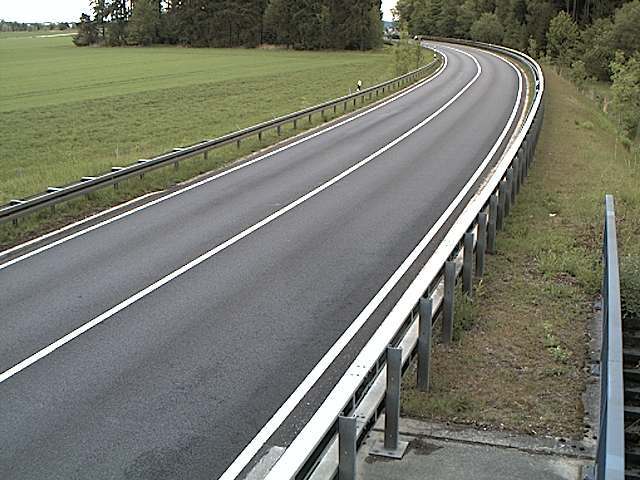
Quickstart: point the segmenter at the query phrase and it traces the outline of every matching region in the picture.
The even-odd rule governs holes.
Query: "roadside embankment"
[[[451,347],[434,345],[431,391],[427,395],[416,390],[414,368],[406,373],[403,389],[403,414],[407,416],[533,434],[540,434],[580,439],[585,432],[583,398],[588,376],[589,325],[593,317],[593,305],[599,291],[603,200],[606,192],[615,195],[621,256],[640,255],[640,166],[617,141],[615,127],[593,102],[578,93],[574,86],[546,68],[547,88],[545,121],[536,153],[536,162],[503,231],[498,235],[498,254],[487,259],[486,275],[478,287],[474,303],[457,309],[459,322],[465,321],[467,329]]]

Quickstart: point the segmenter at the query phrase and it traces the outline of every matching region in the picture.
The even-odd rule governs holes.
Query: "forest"
[[[382,46],[381,0],[354,0],[347,2],[337,0],[91,0],[92,15],[83,14],[78,25],[79,32],[74,41],[79,46],[100,44],[113,46],[158,44],[158,43],[186,45],[196,47],[255,47],[265,43],[300,49],[343,49],[368,50]]]
[[[396,14],[403,29],[414,35],[453,37],[504,45],[522,51],[555,67],[579,86],[590,80],[612,82],[612,94],[618,110],[621,127],[627,138],[640,140],[640,1],[566,0],[398,0]]]

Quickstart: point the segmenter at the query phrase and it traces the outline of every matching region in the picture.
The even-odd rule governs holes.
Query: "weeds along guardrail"
[[[419,389],[429,391],[430,362],[433,327],[436,321],[441,321],[442,341],[447,343],[452,341],[454,322],[454,299],[457,279],[461,276],[462,290],[467,296],[473,296],[473,276],[480,277],[484,274],[486,253],[496,253],[496,233],[502,228],[507,217],[534,160],[534,150],[540,133],[544,111],[543,99],[545,86],[543,73],[538,63],[527,55],[501,46],[439,38],[434,40],[473,46],[511,57],[528,68],[535,83],[533,99],[526,114],[526,120],[497,164],[493,167],[420,272],[322,404],[273,466],[265,478],[269,480],[311,479],[316,480],[334,479],[339,472],[340,480],[356,479],[356,450],[381,414],[385,413],[385,431],[384,442],[373,447],[371,453],[394,458],[401,457],[406,445],[399,441],[398,431],[401,375],[415,356],[418,360],[417,381]]]
[[[622,324],[620,289],[619,262],[615,219],[614,198],[608,194],[605,199],[605,219],[603,245],[602,328],[602,336],[600,370],[600,422],[595,467],[595,480],[623,480],[625,476],[625,443],[623,365]]]
[[[439,66],[440,62],[437,58],[426,65],[410,72],[366,89],[268,121],[210,140],[205,140],[190,146],[177,148],[150,159],[141,159],[131,165],[123,167],[113,167],[111,171],[97,176],[87,176],[76,182],[60,187],[49,187],[47,191],[28,198],[11,200],[8,204],[0,206],[0,224],[11,220],[17,225],[18,218],[35,212],[46,207],[52,207],[58,204],[109,186],[116,186],[122,181],[137,176],[141,176],[150,171],[172,165],[177,168],[181,161],[201,155],[206,159],[209,151],[234,143],[239,147],[242,140],[254,136],[261,140],[264,132],[275,129],[280,136],[282,126],[291,123],[296,130],[298,120],[307,117],[310,123],[313,115],[320,113],[324,119],[326,111],[332,109],[335,115],[339,106],[343,105],[343,112],[347,111],[348,103],[353,102],[354,108],[359,100],[363,105],[367,96],[371,100],[392,91],[397,90],[418,80]]]

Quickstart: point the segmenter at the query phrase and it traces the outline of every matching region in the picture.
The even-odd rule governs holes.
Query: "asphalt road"
[[[490,54],[466,48],[476,59],[445,46],[448,65],[438,77],[402,97],[348,123],[13,264],[0,268],[0,477],[4,479],[212,479],[220,476],[366,305],[438,219],[493,146],[513,112],[519,81],[515,69]],[[41,350],[208,252],[208,258],[114,311],[92,328],[50,352]],[[383,148],[439,110],[428,123],[341,178],[334,178]],[[307,410],[323,398],[309,398]],[[28,367],[10,370],[30,358]]]

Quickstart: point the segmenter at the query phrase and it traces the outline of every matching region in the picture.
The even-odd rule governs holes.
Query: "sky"
[[[391,12],[391,9],[395,7],[397,0],[382,0],[383,19],[387,21],[389,21],[393,20]],[[0,0],[0,3],[5,1],[7,0]]]
[[[81,13],[89,11],[89,0],[0,0],[0,18],[8,21],[31,22],[64,21],[75,21],[80,18]],[[383,15],[385,20],[392,20],[391,10],[397,2],[397,0],[382,0]]]

